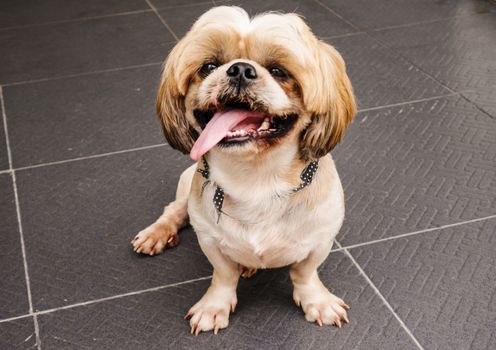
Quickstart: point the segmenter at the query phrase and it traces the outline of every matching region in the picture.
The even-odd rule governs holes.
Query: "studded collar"
[[[316,160],[309,163],[303,170],[300,175],[301,183],[292,190],[293,193],[300,191],[306,187],[311,184],[318,169],[319,164],[319,160]],[[225,195],[224,191],[220,186],[216,185],[213,201],[214,206],[218,214],[218,218],[217,223],[218,223],[220,219],[220,215],[223,213],[222,209]],[[206,179],[202,187],[202,194],[204,187],[210,183],[210,169],[208,163],[204,157],[202,157],[203,169],[199,168],[196,170]]]

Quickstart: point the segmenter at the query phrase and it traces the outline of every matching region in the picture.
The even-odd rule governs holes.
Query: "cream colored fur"
[[[202,161],[188,168],[181,176],[175,201],[169,204],[156,222],[138,234],[132,242],[135,251],[151,255],[161,253],[164,248],[178,244],[177,231],[187,223],[188,217],[197,235],[201,248],[214,268],[211,285],[205,294],[188,312],[192,333],[227,328],[229,316],[237,304],[236,289],[240,273],[252,274],[255,269],[272,268],[291,265],[290,274],[294,287],[293,298],[302,308],[307,320],[321,324],[334,324],[340,327],[342,321],[347,322],[347,305],[327,290],[318,277],[317,268],[327,257],[344,219],[344,200],[342,186],[333,161],[328,153],[340,139],[355,112],[355,106],[351,85],[346,75],[342,58],[332,47],[317,40],[301,19],[295,15],[266,14],[250,19],[243,10],[233,7],[217,7],[204,14],[172,52],[165,67],[157,104],[167,138],[172,145],[187,153],[194,141],[187,128],[201,130],[192,113],[194,108],[217,104],[219,92],[226,85],[225,72],[236,61],[250,62],[260,74],[250,93],[266,103],[270,112],[293,112],[298,114],[298,120],[291,131],[275,144],[252,143],[232,149],[213,148],[205,156],[210,166],[210,181],[202,190],[205,180],[196,169],[203,167]],[[227,61],[206,78],[199,78],[196,73],[210,53],[222,51]],[[299,176],[309,159],[320,158],[318,171],[311,185],[294,194],[293,190],[301,181]],[[273,79],[264,65],[266,56],[276,60],[291,71],[291,80],[282,84]],[[226,195],[220,220],[212,202],[216,185],[223,188]]]

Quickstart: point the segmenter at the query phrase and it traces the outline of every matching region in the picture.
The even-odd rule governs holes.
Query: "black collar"
[[[316,160],[309,163],[303,170],[300,175],[300,179],[303,181],[296,187],[291,191],[294,193],[299,191],[310,185],[313,180],[315,175],[318,169],[319,161],[320,160]],[[219,221],[222,210],[224,198],[224,190],[220,186],[216,185],[213,201],[214,206],[218,214],[218,218],[217,222]],[[203,185],[202,190],[202,194],[204,188],[210,181],[210,169],[205,157],[202,157],[203,169],[199,168],[197,170],[206,180]]]

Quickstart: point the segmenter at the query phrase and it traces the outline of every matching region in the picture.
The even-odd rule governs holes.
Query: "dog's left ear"
[[[356,104],[351,83],[346,73],[345,64],[342,57],[332,46],[317,40],[316,49],[314,53],[316,60],[315,64],[310,68],[310,74],[303,80],[303,97],[306,109],[312,113],[311,122],[301,135],[300,140],[300,148],[303,158],[310,159],[317,159],[327,154],[339,143],[347,127],[356,113]]]
[[[189,78],[188,72],[193,69],[187,66],[188,59],[184,57],[187,44],[186,37],[175,46],[168,56],[164,67],[157,97],[156,104],[157,113],[162,123],[164,134],[170,146],[186,154],[190,152],[198,133],[188,121],[186,115],[185,96],[188,90]]]

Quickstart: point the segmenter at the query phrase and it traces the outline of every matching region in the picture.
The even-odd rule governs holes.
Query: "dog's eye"
[[[204,64],[201,68],[199,72],[202,77],[206,77],[207,76],[213,71],[218,68],[218,64],[217,64],[213,62],[209,62],[209,63]]]
[[[269,68],[269,73],[273,76],[279,78],[286,78],[287,76],[287,74],[282,68],[275,66]]]

